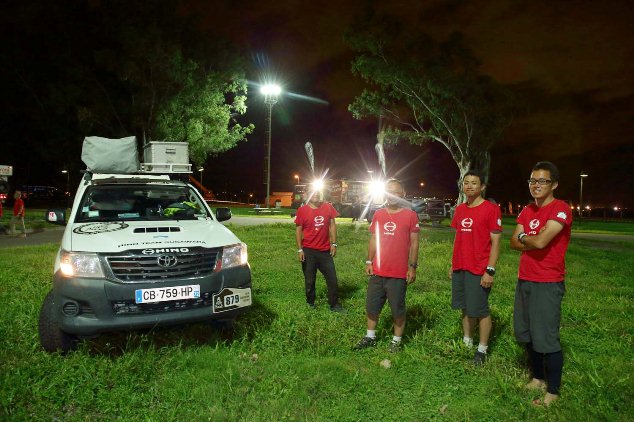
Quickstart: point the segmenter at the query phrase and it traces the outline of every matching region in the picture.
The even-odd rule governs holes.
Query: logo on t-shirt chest
[[[461,231],[464,232],[470,232],[472,231],[471,227],[472,227],[474,222],[472,218],[468,217],[463,219],[462,219],[460,225],[461,223]]]
[[[533,219],[529,222],[529,226],[531,230],[528,234],[531,235],[537,234],[537,229],[540,225],[540,221],[537,219]]]
[[[324,220],[325,220],[323,216],[322,216],[319,215],[314,217],[314,222],[315,230],[317,230],[324,225]]]
[[[384,231],[383,235],[393,236],[396,234],[394,233],[397,227],[396,223],[392,221],[387,221],[389,222],[384,223],[383,227]]]

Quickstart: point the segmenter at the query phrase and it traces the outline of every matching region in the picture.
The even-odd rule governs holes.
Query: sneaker
[[[398,342],[392,340],[389,345],[388,347],[388,351],[391,353],[397,353],[401,351],[401,343],[400,341]]]
[[[486,361],[487,359],[487,355],[488,354],[477,351],[476,351],[474,355],[473,362],[475,366],[479,366],[483,365]]]
[[[312,309],[316,309],[316,305],[313,303],[307,303],[308,307]]]
[[[340,304],[336,304],[336,305],[330,307],[330,310],[333,312],[341,313],[345,312],[345,310]]]
[[[356,350],[360,350],[376,346],[376,338],[366,337],[365,337],[359,341],[355,346],[354,349]]]

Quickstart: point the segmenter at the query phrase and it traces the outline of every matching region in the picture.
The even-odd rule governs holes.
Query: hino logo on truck
[[[158,248],[156,249],[146,249],[142,250],[142,254],[148,255],[159,254],[174,253],[174,252],[178,253],[179,252],[184,253],[189,252],[189,248]]]

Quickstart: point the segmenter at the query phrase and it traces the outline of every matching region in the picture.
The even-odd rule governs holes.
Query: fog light
[[[76,316],[79,314],[79,310],[80,308],[78,303],[73,301],[69,301],[64,304],[62,308],[62,311],[64,315],[72,317],[72,316]]]

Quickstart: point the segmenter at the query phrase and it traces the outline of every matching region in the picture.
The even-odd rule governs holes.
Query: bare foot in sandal
[[[543,399],[536,399],[532,402],[534,406],[547,407],[548,407],[559,398],[559,396],[554,394],[548,393],[546,393]]]
[[[525,385],[525,388],[531,390],[537,390],[546,391],[547,385],[545,381],[540,379],[534,378],[531,381]]]

